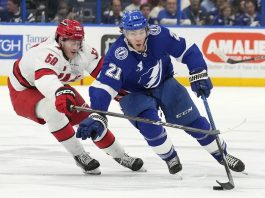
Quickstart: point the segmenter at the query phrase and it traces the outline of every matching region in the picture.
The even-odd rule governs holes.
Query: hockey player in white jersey
[[[84,100],[78,92],[72,87],[68,83],[83,79],[85,71],[95,78],[98,74],[101,68],[103,60],[99,58],[96,50],[88,45],[84,39],[84,31],[83,27],[78,21],[65,19],[58,25],[55,36],[51,37],[27,51],[22,57],[14,63],[13,70],[8,79],[8,86],[10,93],[11,102],[15,111],[18,115],[29,119],[41,124],[47,124],[49,130],[53,135],[65,148],[74,158],[76,164],[82,168],[84,173],[89,174],[100,174],[99,166],[99,162],[91,157],[85,150],[83,146],[75,136],[75,132],[73,126],[79,124],[83,119],[87,118],[89,114],[84,112],[71,112],[68,105],[69,103],[82,106],[87,106]],[[96,146],[104,151],[122,165],[134,171],[140,170],[144,162],[139,158],[132,157],[125,153],[124,149],[118,142],[110,131],[106,129],[101,133],[91,137]]]
[[[185,38],[177,36],[168,29],[162,26],[155,25],[149,26],[146,19],[138,10],[124,13],[120,27],[122,34],[113,44],[106,55],[101,73],[89,88],[89,92],[92,109],[107,111],[111,100],[119,94],[121,108],[125,115],[160,121],[158,114],[158,106],[162,109],[167,122],[207,130],[211,128],[210,124],[206,118],[202,116],[186,90],[173,76],[174,72],[170,56],[187,65],[190,75],[191,89],[195,92],[198,97],[203,96],[208,97],[213,87],[210,79],[207,73],[208,68],[200,50],[196,44],[189,44]],[[170,139],[167,135],[166,129],[159,125],[154,125],[140,122],[132,121],[132,123],[144,137],[148,144],[161,159],[165,161],[171,174],[175,174],[182,170],[182,165],[175,149]],[[223,160],[215,140],[215,136],[196,133],[187,130],[186,132],[198,141],[198,143],[208,151],[210,155],[216,159],[218,163],[223,164]],[[77,137],[84,139],[96,130],[99,134],[103,128],[96,127],[102,123],[90,116],[86,120],[82,121],[77,131]],[[244,163],[239,159],[229,154],[226,143],[222,138],[221,143],[230,169],[234,171],[241,172],[245,169]]]

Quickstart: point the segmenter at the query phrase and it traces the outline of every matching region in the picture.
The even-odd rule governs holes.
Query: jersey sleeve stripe
[[[36,71],[35,72],[35,80],[37,80],[46,75],[57,75],[56,72],[50,69],[44,68],[45,69],[40,69]]]
[[[116,91],[111,87],[96,80],[92,83],[92,84],[91,86],[105,90],[111,97],[112,99],[119,93]]]
[[[183,57],[187,51],[193,44],[194,43],[188,42],[186,39],[185,41],[186,47],[184,51],[182,53],[180,57],[176,58],[176,59],[178,62],[182,62]]]
[[[101,57],[101,58],[96,67],[91,73],[90,75],[94,78],[96,78],[98,75],[103,65],[104,61],[104,57]]]
[[[15,77],[21,85],[27,88],[33,88],[32,84],[31,86],[30,84],[22,75],[19,67],[19,63],[20,59],[18,60],[14,63],[13,69],[13,73]]]

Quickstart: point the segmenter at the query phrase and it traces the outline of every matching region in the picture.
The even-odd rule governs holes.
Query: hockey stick
[[[235,125],[228,128],[224,130],[220,130],[222,131],[222,134],[230,133],[235,132],[233,131],[240,127],[247,122],[247,118],[244,118],[243,120],[235,124]]]
[[[235,60],[230,58],[223,53],[220,49],[216,49],[214,52],[215,54],[225,62],[230,64],[234,64],[246,62],[259,60],[263,60],[265,59],[265,55],[258,56],[251,58],[240,60]]]
[[[220,134],[220,131],[215,129],[213,130],[206,130],[195,128],[185,126],[181,125],[174,124],[161,121],[156,121],[149,119],[145,119],[145,118],[129,116],[117,113],[106,111],[96,110],[89,108],[77,106],[73,106],[72,104],[71,109],[79,111],[83,111],[91,113],[95,113],[102,114],[110,116],[117,117],[130,120],[151,124],[163,126],[180,129],[189,131],[197,133],[201,133],[209,135],[215,135]]]
[[[230,171],[228,166],[227,161],[224,155],[223,148],[222,150],[220,139],[218,135],[216,135],[216,141],[224,163],[224,165],[228,179],[229,179],[229,181],[225,183],[222,183],[217,180],[215,181],[221,186],[213,186],[213,189],[216,190],[230,190],[234,188],[235,187],[231,172]],[[212,129],[214,130],[216,129],[211,112],[206,98],[204,95],[202,95],[202,99],[208,116]]]

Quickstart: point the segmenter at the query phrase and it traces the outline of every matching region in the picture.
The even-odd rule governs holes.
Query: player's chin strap
[[[221,145],[220,139],[218,135],[216,135],[216,140],[218,147],[220,153],[222,157],[224,163],[223,164],[225,168],[227,176],[229,180],[228,182],[224,183],[222,183],[217,180],[215,181],[221,186],[214,186],[213,189],[216,190],[230,190],[234,188],[235,187],[232,175],[229,169],[226,158],[224,154],[223,149]],[[212,128],[214,130],[216,129],[211,112],[206,98],[203,94],[201,97],[203,101],[208,117]]]
[[[220,134],[220,131],[215,129],[213,130],[206,130],[195,128],[185,126],[161,121],[156,121],[149,119],[145,119],[145,118],[129,116],[117,113],[106,111],[96,110],[89,108],[71,105],[71,107],[70,107],[72,110],[81,111],[92,113],[96,113],[110,116],[117,117],[134,121],[140,122],[157,125],[163,126],[180,129],[187,131],[191,131],[191,132],[204,134],[211,135],[216,135]]]

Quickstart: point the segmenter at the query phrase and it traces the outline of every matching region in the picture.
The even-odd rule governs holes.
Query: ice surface
[[[227,141],[230,154],[235,155],[245,162],[248,175],[232,172],[236,188],[230,191],[215,191],[211,188],[218,183],[214,181],[228,182],[224,167],[220,165],[202,148],[189,136],[181,130],[166,128],[176,148],[183,164],[183,180],[179,181],[174,176],[169,174],[165,163],[157,157],[147,145],[142,136],[130,124],[127,120],[109,117],[110,128],[130,155],[141,157],[144,161],[147,172],[132,172],[122,167],[102,151],[96,148],[91,141],[82,141],[87,151],[101,163],[102,176],[91,176],[83,175],[80,168],[76,166],[73,159],[47,130],[46,126],[37,125],[31,121],[17,116],[13,110],[9,99],[7,87],[0,87],[0,198],[78,198],[82,197],[91,198],[97,197],[126,198],[139,198],[143,197],[160,198],[182,198],[186,197],[193,198],[222,198],[226,197],[241,198],[265,198],[265,88],[222,88],[216,87],[208,101],[217,127],[223,132],[222,137]],[[204,116],[205,111],[201,100],[194,97],[194,93],[190,93]],[[119,107],[116,102],[112,102],[109,111],[120,112]],[[87,100],[87,87],[76,87]]]

